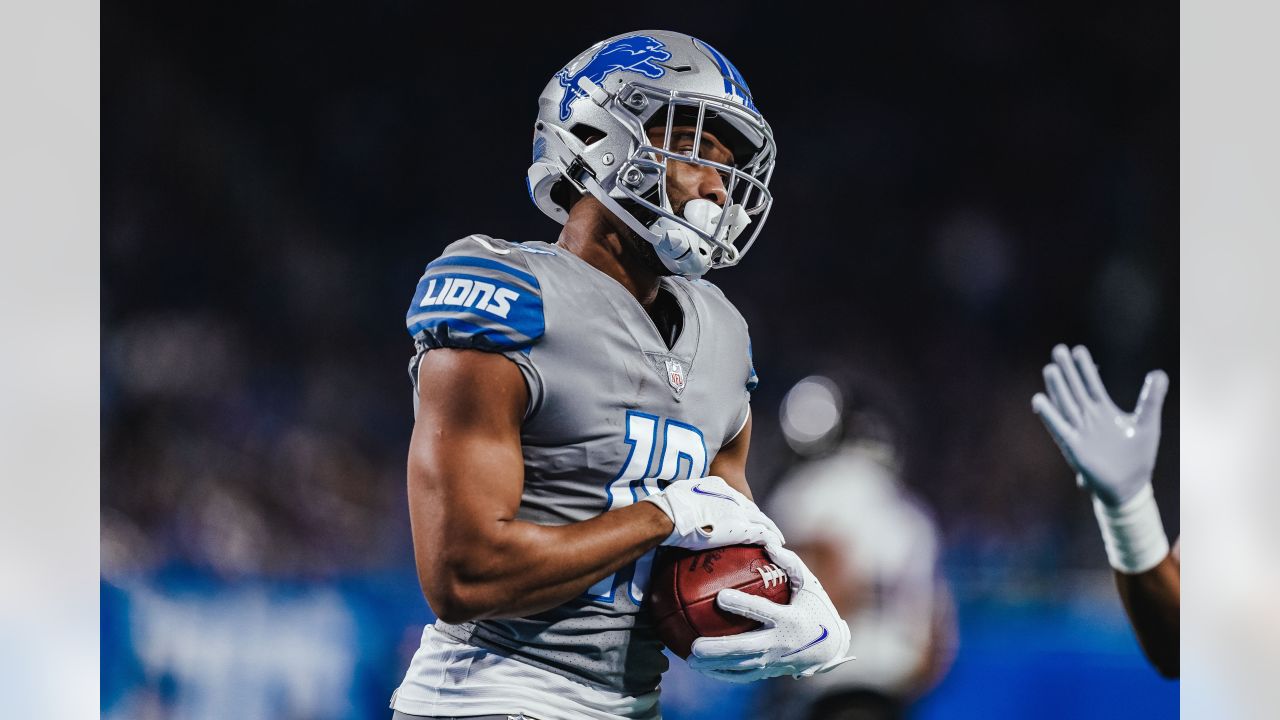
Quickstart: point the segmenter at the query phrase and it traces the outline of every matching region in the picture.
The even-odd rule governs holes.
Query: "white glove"
[[[1031,403],[1077,475],[1077,483],[1093,492],[1095,512],[1111,566],[1122,573],[1143,573],[1161,563],[1170,550],[1150,484],[1159,443],[1161,411],[1169,381],[1164,371],[1156,370],[1147,375],[1133,414],[1118,409],[1107,393],[1088,350],[1080,345],[1071,352],[1062,344],[1052,350],[1054,362],[1043,369],[1049,397],[1037,392]]]
[[[704,637],[694,641],[688,666],[716,678],[737,684],[783,675],[806,677],[828,671],[855,658],[847,655],[850,644],[850,632],[818,580],[795,553],[778,545],[767,545],[766,550],[775,563],[786,573],[791,582],[792,596],[790,603],[784,605],[734,589],[721,590],[717,596],[717,604],[724,610],[759,621],[764,628],[727,637]]]
[[[1106,506],[1117,507],[1134,497],[1150,483],[1160,436],[1161,409],[1168,387],[1168,376],[1158,369],[1147,375],[1134,413],[1125,413],[1113,403],[1100,379],[1097,369],[1086,347],[1078,346],[1071,352],[1062,344],[1052,350],[1054,362],[1043,367],[1049,398],[1039,392],[1033,397],[1032,406],[1048,429],[1077,475],[1078,483],[1092,491]]]
[[[769,545],[782,543],[782,534],[775,524],[747,497],[731,487],[719,476],[676,481],[659,493],[645,497],[642,501],[651,502],[664,511],[673,522],[673,533],[661,544],[693,550],[701,550],[739,544]]]

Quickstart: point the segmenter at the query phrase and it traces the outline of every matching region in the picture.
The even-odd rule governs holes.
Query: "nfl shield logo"
[[[679,392],[683,390],[685,386],[685,377],[683,365],[679,361],[672,359],[666,359],[665,363],[667,371],[667,379],[672,388]]]

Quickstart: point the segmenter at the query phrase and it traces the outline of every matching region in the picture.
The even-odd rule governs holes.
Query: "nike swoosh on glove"
[[[674,524],[673,532],[662,544],[696,551],[738,544],[781,545],[783,536],[775,524],[747,497],[731,487],[719,476],[706,477],[679,481],[668,486],[660,493],[643,498],[642,501],[652,502],[665,512]]]
[[[792,588],[792,601],[784,605],[734,589],[721,590],[717,596],[717,603],[722,609],[756,620],[764,625],[761,629],[731,636],[698,638],[693,644],[689,666],[713,677],[730,682],[742,683],[783,675],[805,677],[828,671],[855,658],[847,655],[850,643],[850,632],[847,624],[839,615],[821,584],[795,553],[778,545],[768,545],[766,550],[774,562],[788,574]]]

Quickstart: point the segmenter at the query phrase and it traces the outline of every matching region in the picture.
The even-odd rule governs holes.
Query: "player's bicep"
[[[418,411],[410,446],[408,488],[415,540],[428,539],[439,543],[464,542],[497,521],[513,518],[520,501],[523,479],[520,427],[529,394],[519,369],[502,355],[472,350],[439,349],[427,353],[419,366]]]
[[[752,494],[746,479],[746,463],[749,450],[752,422],[749,412],[743,426],[733,439],[724,445],[716,455],[710,466],[710,474],[723,478],[730,486],[751,498]]]

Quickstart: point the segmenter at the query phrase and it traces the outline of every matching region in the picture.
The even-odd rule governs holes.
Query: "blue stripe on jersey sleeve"
[[[747,392],[752,392],[758,387],[759,381],[754,365],[751,343],[749,341],[747,350],[749,374],[745,385]]]
[[[431,347],[447,347],[497,350],[524,349],[536,342],[545,332],[544,310],[540,295],[526,286],[504,282],[491,274],[479,275],[429,267],[428,272],[421,278],[406,315],[406,326],[411,336],[422,339]]]
[[[535,276],[504,263],[492,259],[461,256],[451,256],[440,258],[428,264],[427,271],[448,266],[461,266],[488,269],[505,273],[526,283],[536,290],[541,288]]]
[[[420,334],[429,348],[457,348],[495,351],[526,350],[532,343],[528,340],[518,339],[501,331],[500,327],[489,325],[478,325],[456,317],[435,317],[419,321],[410,327],[410,332],[416,335]]]

